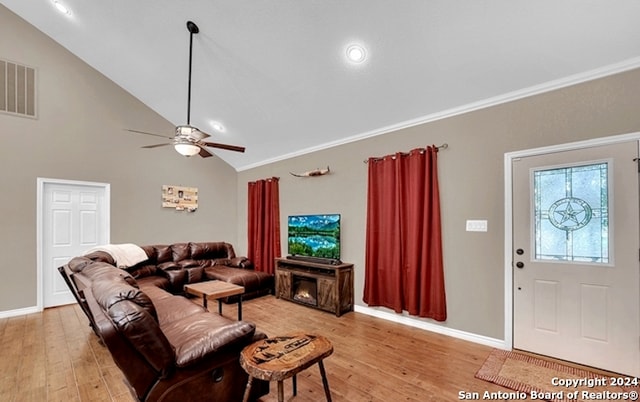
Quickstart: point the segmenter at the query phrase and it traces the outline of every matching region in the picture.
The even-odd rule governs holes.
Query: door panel
[[[558,312],[559,283],[555,281],[541,280],[535,280],[534,285],[534,298],[533,305],[536,307],[534,312],[535,316],[534,320],[536,329],[545,331],[558,332],[559,310]]]
[[[106,194],[104,187],[88,185],[56,183],[45,183],[43,190],[42,236],[43,286],[43,297],[44,307],[49,307],[76,302],[74,298],[57,269],[75,256],[81,255],[90,248],[108,242],[109,232],[105,198]]]
[[[638,143],[634,141],[522,158],[513,161],[513,228],[514,344],[515,348],[631,375],[640,375],[640,317],[639,208],[638,165],[632,161],[638,156]]]

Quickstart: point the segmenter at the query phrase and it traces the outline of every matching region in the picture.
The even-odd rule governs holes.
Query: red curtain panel
[[[380,158],[370,158],[368,162],[368,181],[364,301],[370,306],[383,306],[393,309],[397,314],[406,311],[411,315],[446,321],[446,301],[444,281],[437,160],[438,147],[432,146],[425,149],[415,149],[408,153],[398,153]]]
[[[256,270],[273,274],[275,270],[275,259],[281,256],[279,198],[279,179],[275,177],[248,183],[248,257],[254,264]]]

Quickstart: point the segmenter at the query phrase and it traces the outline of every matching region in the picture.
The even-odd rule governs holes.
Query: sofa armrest
[[[214,354],[232,349],[241,349],[252,341],[255,331],[255,324],[243,321],[232,321],[224,317],[206,312],[190,315],[162,326],[162,330],[164,334],[175,349],[175,362],[177,367],[186,367],[198,363]]]
[[[236,257],[231,259],[230,258],[229,266],[234,267],[246,269],[253,269],[254,267],[253,263],[246,257]]]
[[[171,288],[177,291],[182,291],[183,286],[186,282],[186,272],[178,263],[174,262],[166,262],[158,265],[157,268],[157,272],[168,279],[170,283]]]
[[[185,283],[186,283],[187,273],[185,270],[169,270],[167,271],[161,271],[163,276],[169,280],[171,288],[175,291],[181,291]]]

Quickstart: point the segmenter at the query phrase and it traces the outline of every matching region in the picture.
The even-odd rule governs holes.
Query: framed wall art
[[[182,211],[195,212],[198,207],[198,189],[195,187],[188,187],[168,185],[162,185],[162,208],[172,208],[178,211]]]

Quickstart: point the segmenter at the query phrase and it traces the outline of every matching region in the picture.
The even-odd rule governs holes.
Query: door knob
[[[524,267],[524,263],[520,261],[519,260],[516,264],[516,267],[520,269],[522,269]]]

